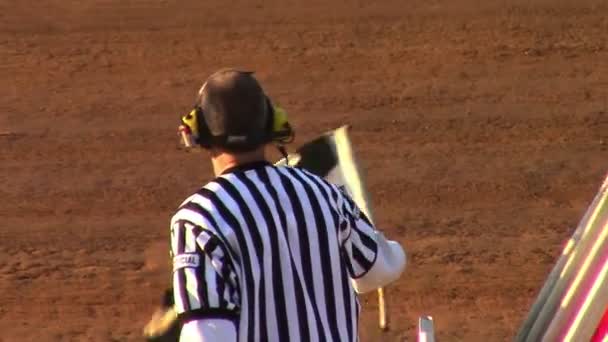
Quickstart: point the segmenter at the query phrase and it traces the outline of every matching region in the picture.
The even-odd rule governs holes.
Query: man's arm
[[[398,279],[404,270],[407,262],[405,251],[399,243],[395,241],[387,240],[382,233],[375,229],[371,222],[348,195],[343,194],[342,219],[340,234],[344,258],[351,277],[353,286],[358,293],[364,293],[384,286]]]
[[[208,318],[206,319],[194,320],[184,324],[180,337],[180,342],[194,342],[237,341],[237,333],[235,324],[229,320]]]
[[[183,324],[180,336],[180,341],[194,342],[221,341],[236,341],[239,312],[239,292],[237,274],[231,266],[230,257],[225,247],[218,237],[209,230],[185,220],[176,220],[172,225],[173,279],[173,296],[175,300],[175,308],[179,321]]]
[[[362,276],[358,278],[354,278],[352,282],[355,289],[358,293],[364,293],[384,286],[398,279],[406,267],[407,259],[405,252],[401,245],[397,242],[386,239],[382,233],[375,231],[375,239],[378,246],[376,260],[368,271]]]

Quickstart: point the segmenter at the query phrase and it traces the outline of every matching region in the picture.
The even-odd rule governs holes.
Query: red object
[[[594,335],[591,340],[591,342],[600,342],[604,341],[605,338],[608,337],[608,308],[607,308],[604,314],[602,319],[599,324]]]

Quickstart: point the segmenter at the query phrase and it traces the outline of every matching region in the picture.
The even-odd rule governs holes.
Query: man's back
[[[357,328],[359,305],[351,280],[361,277],[368,272],[376,260],[378,247],[373,227],[352,201],[335,187],[324,180],[301,169],[286,167],[275,167],[265,161],[229,169],[184,202],[172,220],[172,249],[174,256],[174,285],[177,310],[186,321],[207,318],[229,318],[235,322],[240,341],[356,341],[358,336]]]
[[[294,132],[284,111],[274,105],[251,72],[223,69],[210,75],[199,90],[192,110],[181,118],[178,132],[186,148],[201,148],[208,151],[216,178],[184,202],[172,219],[171,234],[173,261],[173,297],[180,327],[180,341],[196,342],[219,341],[357,341],[357,324],[359,309],[356,293],[367,292],[396,280],[405,267],[406,257],[399,243],[387,240],[377,231],[349,197],[322,179],[300,169],[274,166],[267,161],[266,148],[274,145],[287,157],[284,146],[293,140]]]

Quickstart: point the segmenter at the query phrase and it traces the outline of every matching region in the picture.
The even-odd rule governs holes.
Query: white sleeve
[[[377,255],[375,261],[369,270],[362,276],[356,279],[352,279],[352,283],[357,293],[364,293],[386,285],[398,279],[406,267],[407,259],[405,252],[401,245],[397,242],[388,240],[380,232],[376,231]]]
[[[190,321],[183,325],[179,342],[210,342],[214,341],[231,342],[237,342],[237,334],[235,324],[230,320],[211,318],[204,319]]]
[[[375,229],[372,223],[347,194],[343,195],[342,216],[343,221],[340,225],[340,240],[343,258],[350,275],[354,289],[359,293],[364,293],[386,285],[398,279],[406,267],[406,254],[399,242],[387,240],[382,233]]]

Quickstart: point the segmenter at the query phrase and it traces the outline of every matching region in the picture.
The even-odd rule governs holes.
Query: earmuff
[[[281,146],[290,143],[294,140],[295,134],[288,120],[287,114],[281,107],[274,107],[270,99],[266,95],[267,110],[267,120],[264,131],[259,134],[253,134],[248,136],[232,135],[228,132],[218,135],[213,135],[210,130],[206,122],[203,108],[197,105],[186,115],[181,118],[181,124],[178,129],[178,131],[182,139],[182,144],[187,147],[193,147],[197,145],[203,148],[208,149],[215,146],[228,148],[239,151],[243,151],[252,149],[260,145],[273,142]]]
[[[270,110],[270,114],[268,120],[268,125],[270,126],[267,130],[268,138],[268,142],[274,142],[282,145],[291,143],[294,140],[295,134],[288,120],[287,112],[280,107],[275,107],[272,103],[268,97],[267,98],[268,106]]]

